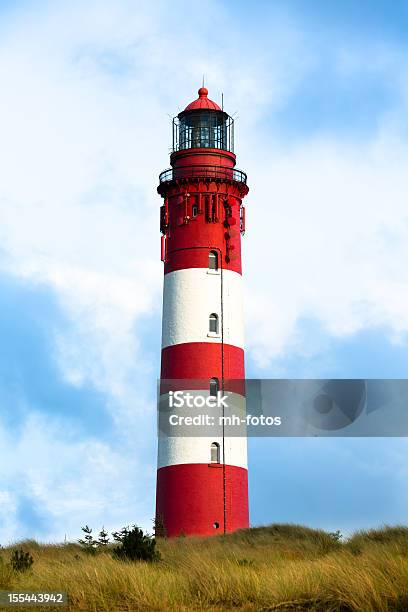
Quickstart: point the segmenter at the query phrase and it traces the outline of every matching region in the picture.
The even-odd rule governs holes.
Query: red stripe
[[[167,256],[165,266],[165,273],[187,268],[208,268],[209,256],[209,251],[213,249],[219,253],[219,267],[241,273],[242,269],[241,258],[241,242],[239,212],[239,207],[237,200],[232,208],[233,218],[231,227],[225,227],[224,223],[225,213],[221,201],[218,206],[220,217],[217,222],[210,222],[206,220],[205,210],[195,218],[192,217],[192,206],[191,202],[176,204],[178,198],[175,198],[175,202],[171,202],[169,211],[170,219],[170,230],[167,235]],[[180,224],[186,210],[191,219],[185,224]]]
[[[191,342],[178,344],[169,346],[162,349],[162,357],[161,378],[168,379],[192,378],[205,379],[221,375],[222,355],[222,347],[221,343],[202,342]],[[244,369],[244,349],[228,344],[224,344],[224,374],[225,378],[237,379],[244,378],[245,374]]]
[[[173,537],[181,534],[190,535],[215,535],[224,532],[224,503],[223,466],[219,464],[179,464],[158,469],[157,477],[156,517],[163,522],[168,536]],[[248,496],[248,483],[247,470],[240,467],[225,465],[225,510],[226,520],[225,531],[229,532],[249,526]],[[213,526],[218,523],[218,529]]]
[[[205,389],[209,384],[209,379],[217,377],[221,383],[224,374],[224,389],[245,395],[244,382],[245,374],[243,349],[232,345],[224,344],[224,373],[222,369],[222,345],[218,343],[195,342],[197,343],[184,343],[170,346],[162,349],[161,380],[161,393],[186,387],[183,381],[188,380],[188,389]]]

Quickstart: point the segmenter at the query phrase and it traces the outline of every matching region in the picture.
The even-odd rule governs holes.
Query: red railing
[[[160,183],[167,182],[181,178],[210,178],[231,180],[245,184],[247,183],[247,177],[246,173],[240,170],[231,168],[227,168],[216,166],[184,166],[177,168],[169,168],[165,170],[160,174],[159,179]]]

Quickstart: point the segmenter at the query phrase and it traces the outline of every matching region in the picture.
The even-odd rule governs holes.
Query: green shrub
[[[83,547],[86,552],[90,554],[95,554],[96,550],[98,546],[98,541],[95,540],[92,535],[92,529],[88,525],[84,525],[86,526],[81,528],[85,534],[84,539],[78,539],[79,544]]]
[[[338,531],[328,533],[329,537],[334,541],[332,542],[341,542],[343,536],[339,530],[336,530]]]
[[[29,552],[25,552],[23,549],[19,549],[13,551],[10,558],[10,564],[14,571],[19,572],[24,572],[30,569],[34,562],[33,558]]]
[[[108,532],[105,531],[104,527],[102,527],[102,529],[99,533],[99,537],[97,541],[97,546],[98,548],[102,548],[106,547],[109,543],[109,539]]]
[[[156,549],[156,541],[154,537],[148,534],[144,534],[142,530],[135,525],[130,528],[125,526],[120,532],[114,532],[112,535],[115,541],[119,543],[119,546],[115,547],[113,553],[116,558],[123,560],[138,561],[136,560],[150,561],[148,562],[155,561],[160,559],[160,555]]]

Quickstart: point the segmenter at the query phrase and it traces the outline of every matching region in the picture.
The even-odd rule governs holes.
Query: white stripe
[[[220,456],[221,462],[223,461],[222,444],[222,438],[218,437],[211,438],[195,437],[173,437],[159,436],[158,455],[158,468],[171,465],[186,464],[211,464],[211,444],[216,441],[220,446]],[[247,439],[244,437],[230,437],[224,438],[225,444],[225,464],[240,467],[247,469]]]
[[[162,348],[176,344],[194,342],[221,342],[221,325],[223,324],[224,343],[243,348],[244,344],[244,329],[242,299],[242,275],[226,269],[221,274],[208,274],[207,268],[190,268],[175,271],[165,275],[164,281],[162,334]],[[217,337],[209,334],[209,317],[212,312],[218,315],[220,333]],[[221,308],[221,285],[223,296]],[[223,322],[221,313],[223,308]]]

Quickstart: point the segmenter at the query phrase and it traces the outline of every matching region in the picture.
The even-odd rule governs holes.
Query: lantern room
[[[178,116],[173,119],[173,152],[187,149],[198,148],[203,148],[218,149],[233,152],[234,144],[234,120],[226,113],[214,102],[208,98],[208,91],[204,86],[198,90],[199,98],[188,105]]]

